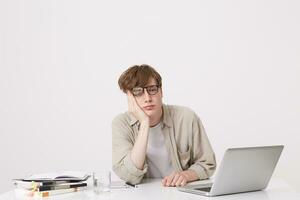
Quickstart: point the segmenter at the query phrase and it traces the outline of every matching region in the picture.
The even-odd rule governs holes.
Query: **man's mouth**
[[[146,110],[150,110],[154,109],[155,105],[150,105],[148,106],[147,106],[142,107]]]

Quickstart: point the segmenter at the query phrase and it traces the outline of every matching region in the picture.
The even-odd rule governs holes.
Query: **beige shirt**
[[[214,173],[216,166],[215,156],[203,126],[198,116],[191,110],[185,107],[169,105],[163,105],[162,132],[165,136],[165,144],[170,155],[173,167],[176,171],[181,171],[189,169],[194,170],[198,175],[200,179],[207,179]],[[131,183],[134,184],[140,183],[147,172],[148,166],[146,158],[143,170],[136,168],[130,157],[130,153],[137,138],[140,122],[127,112],[116,116],[112,122],[112,164],[114,172],[122,179]]]

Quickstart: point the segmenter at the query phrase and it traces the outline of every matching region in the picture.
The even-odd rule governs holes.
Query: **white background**
[[[163,77],[164,103],[183,105],[193,109],[201,117],[219,162],[226,148],[231,147],[284,144],[285,148],[274,175],[282,178],[300,192],[299,175],[300,164],[299,160],[300,76],[300,0],[202,1],[152,1],[48,0],[0,0],[0,167],[0,193],[12,188],[11,179],[25,176],[33,173],[72,169],[90,171],[111,167],[111,122],[114,116],[127,110],[126,96],[118,89],[117,81],[122,72],[132,65],[146,63],[155,67]]]

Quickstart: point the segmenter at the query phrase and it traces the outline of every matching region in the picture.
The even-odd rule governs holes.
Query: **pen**
[[[125,182],[126,184],[132,187],[137,188],[137,185],[132,184],[128,182]]]

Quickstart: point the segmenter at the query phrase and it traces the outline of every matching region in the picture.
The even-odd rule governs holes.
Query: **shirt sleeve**
[[[212,147],[207,136],[204,128],[201,121],[195,113],[192,125],[192,132],[193,132],[191,140],[192,146],[192,156],[191,165],[188,169],[194,170],[198,175],[200,180],[205,179],[207,179],[212,176],[215,171],[216,167],[216,164],[215,155],[213,151]]]
[[[135,184],[140,183],[147,171],[147,164],[145,164],[142,170],[137,168],[132,161],[130,155],[131,151],[133,147],[134,143],[133,135],[134,135],[132,128],[130,125],[122,115],[118,115],[112,122],[112,163],[113,171],[123,180],[130,183]]]

